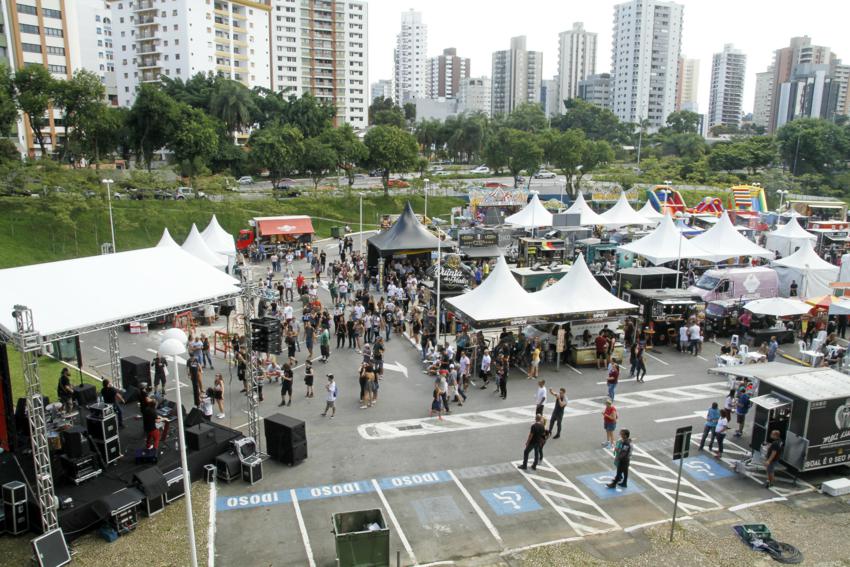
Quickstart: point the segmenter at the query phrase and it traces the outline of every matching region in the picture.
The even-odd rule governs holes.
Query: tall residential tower
[[[726,44],[721,53],[715,53],[713,57],[708,120],[708,128],[718,125],[740,126],[742,114],[746,56],[743,52],[735,48],[730,44]]]
[[[558,90],[558,113],[564,113],[563,101],[578,97],[579,82],[596,73],[596,56],[597,34],[585,31],[582,22],[575,22],[571,30],[559,33]]]
[[[509,50],[498,51],[493,54],[491,83],[492,93],[491,97],[492,115],[509,114],[519,105],[526,102],[539,103],[540,99],[542,75],[542,52],[528,51],[526,47],[526,36],[519,36],[511,39],[511,46]]]
[[[411,10],[401,14],[401,30],[397,37],[394,55],[394,101],[400,105],[418,98],[425,98],[427,94],[427,27],[422,21],[421,13]]]

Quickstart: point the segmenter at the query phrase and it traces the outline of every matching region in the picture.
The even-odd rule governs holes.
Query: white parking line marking
[[[766,499],[737,505],[727,508],[727,510],[733,512],[769,503],[787,501],[787,497],[780,496],[774,498]]]
[[[300,507],[295,489],[291,489],[290,492],[291,500],[293,504],[302,538],[307,555],[308,563],[310,567],[316,567],[316,565],[308,534],[303,519]]]
[[[565,363],[566,366],[575,372],[580,375],[583,373],[576,368],[569,364],[567,364]]]
[[[706,412],[696,411],[691,414],[680,416],[664,418],[654,420],[655,423],[662,423],[681,420],[690,419],[702,418]]]
[[[494,524],[492,522],[486,515],[483,510],[471,496],[452,470],[448,470],[447,472],[483,522],[493,536],[499,543],[500,545],[504,546],[504,543]]]
[[[104,353],[106,352],[106,350],[98,346],[95,345],[91,348],[95,348],[94,349]]]
[[[644,351],[644,354],[656,361],[661,363],[665,365],[665,366],[669,366],[669,363],[659,358],[654,356],[648,352]]]
[[[585,538],[582,536],[574,536],[572,537],[564,538],[530,545],[507,550],[501,553],[500,556],[506,556],[542,547],[572,542],[581,541]]]
[[[216,523],[216,509],[215,505],[217,492],[216,487],[216,482],[210,483],[209,504],[208,537],[208,561],[207,563],[208,567],[214,567],[215,559],[215,545]]]
[[[643,523],[624,528],[623,532],[629,533],[636,530],[644,528],[667,523],[673,519],[662,519]],[[684,516],[676,519],[679,521],[689,520],[694,519],[690,516]]]
[[[409,557],[414,565],[418,565],[418,562],[415,556],[412,548],[404,533],[381,488],[376,479],[372,479],[372,483],[390,519],[393,524],[398,535]]]

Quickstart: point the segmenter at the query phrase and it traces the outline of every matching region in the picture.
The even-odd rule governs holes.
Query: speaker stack
[[[2,493],[6,532],[12,535],[17,535],[26,532],[29,527],[28,518],[27,489],[25,484],[19,481],[12,481],[2,485]]]
[[[168,485],[164,476],[160,469],[155,466],[137,472],[133,476],[133,483],[140,492],[144,495],[144,499],[143,503],[145,512],[148,517],[152,516],[164,510],[166,502],[166,494],[168,490]]]
[[[275,318],[269,317],[263,317],[250,320],[251,328],[252,349],[255,351],[271,354],[281,354],[282,350],[282,338],[280,321]]]
[[[144,383],[151,384],[151,380],[150,361],[141,358],[136,356],[128,356],[121,359],[120,364],[121,368],[122,386],[125,389],[131,386],[138,388],[140,383]]]
[[[91,405],[91,414],[87,416],[87,430],[98,454],[107,466],[122,457],[119,437],[117,416],[110,404],[100,403]]]
[[[305,422],[282,414],[276,414],[265,418],[264,423],[267,448],[271,458],[291,466],[296,465],[307,458],[307,444]]]
[[[216,439],[215,428],[207,422],[185,428],[185,432],[186,445],[189,450],[194,451],[198,451],[206,449],[216,444]]]

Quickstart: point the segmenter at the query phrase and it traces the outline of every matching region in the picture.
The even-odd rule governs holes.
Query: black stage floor
[[[156,465],[164,474],[180,467],[180,457],[177,448],[177,421],[173,422],[167,438],[161,441],[158,463],[135,464],[136,450],[144,447],[145,441],[141,418],[137,402],[124,405],[124,428],[119,430],[122,457],[104,469],[100,475],[77,485],[65,478],[61,458],[61,451],[51,452],[52,468],[56,495],[61,501],[66,497],[73,499],[73,507],[59,511],[59,523],[69,541],[98,526],[104,518],[95,511],[102,508],[93,505],[105,496],[132,485],[134,474]],[[216,456],[229,450],[231,441],[243,436],[240,432],[212,422],[207,422],[214,428],[214,442],[200,450],[187,450],[187,458],[192,482],[203,478],[204,465],[214,463]],[[14,468],[25,475],[29,489],[30,507],[31,530],[40,532],[40,522],[33,492],[34,480],[32,457],[28,439],[15,456],[19,466],[14,467],[3,465],[6,480],[20,479],[21,473],[15,474]],[[85,426],[85,415],[88,410],[82,409],[74,424]],[[89,441],[84,443],[86,453],[93,452],[94,448]]]

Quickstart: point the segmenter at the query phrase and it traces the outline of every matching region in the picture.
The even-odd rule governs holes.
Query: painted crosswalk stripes
[[[562,473],[544,459],[538,466],[536,470],[528,470],[522,471],[525,479],[580,536],[603,533],[620,529],[619,524],[606,512]],[[519,465],[521,461],[516,461],[513,465]]]

